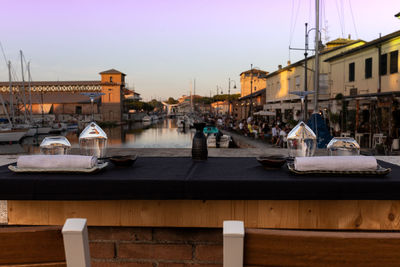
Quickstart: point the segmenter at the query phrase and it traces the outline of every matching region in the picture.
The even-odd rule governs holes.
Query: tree
[[[175,100],[173,97],[169,97],[167,101],[166,102],[166,103],[171,104],[176,104],[180,101]]]
[[[161,102],[160,102],[155,99],[153,99],[147,103],[154,109],[160,110],[161,108],[162,110],[162,106],[163,106]]]

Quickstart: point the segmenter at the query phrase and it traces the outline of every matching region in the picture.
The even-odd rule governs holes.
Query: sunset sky
[[[0,18],[0,41],[4,49],[7,59],[11,60],[18,77],[20,78],[19,49],[23,50],[27,60],[31,61],[32,80],[98,80],[100,71],[114,68],[126,73],[129,87],[134,87],[146,100],[180,96],[189,93],[191,80],[196,79],[196,94],[206,95],[215,94],[217,85],[223,88],[223,92],[227,93],[228,77],[236,81],[238,89],[230,93],[239,93],[239,73],[250,68],[250,63],[260,69],[273,72],[279,64],[285,65],[289,59],[293,62],[303,58],[303,51],[288,51],[289,46],[304,47],[304,23],[308,22],[311,27],[315,27],[314,16],[314,0],[143,0],[57,0],[1,0],[2,14]],[[400,0],[367,1],[363,0],[321,0],[321,23],[323,41],[349,36],[369,41],[400,29],[400,20],[393,16],[400,11]],[[1,54],[0,65],[0,81],[8,81],[7,66]]]

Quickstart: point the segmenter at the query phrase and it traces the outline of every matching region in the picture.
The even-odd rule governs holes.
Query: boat
[[[0,142],[5,143],[3,142],[10,143],[17,143],[25,136],[28,129],[17,129],[7,128],[3,128],[1,129],[0,130]]]
[[[231,136],[223,134],[221,131],[219,131],[217,127],[213,126],[208,126],[204,127],[203,132],[206,135],[207,139],[207,147],[212,148],[229,148],[229,145],[232,140]]]
[[[142,122],[148,122],[152,121],[152,118],[149,116],[147,115],[142,118]]]
[[[194,121],[193,119],[186,115],[178,117],[177,122],[177,127],[180,128],[189,127],[189,128],[193,127]]]
[[[68,127],[66,123],[53,123],[51,128],[50,133],[61,133],[62,131],[66,131]]]
[[[52,129],[52,127],[48,126],[38,126],[37,129],[37,134],[41,135],[42,134],[49,134]]]

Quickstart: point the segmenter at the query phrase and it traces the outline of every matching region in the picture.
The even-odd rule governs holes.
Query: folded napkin
[[[20,156],[17,160],[17,168],[28,168],[51,169],[79,169],[86,168],[84,169],[92,168],[97,165],[97,158],[93,156],[69,155],[31,155],[27,156]]]
[[[375,171],[378,165],[375,157],[371,156],[319,156],[317,157],[296,157],[294,161],[295,169],[299,171]]]

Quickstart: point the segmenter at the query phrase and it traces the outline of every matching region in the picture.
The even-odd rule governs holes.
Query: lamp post
[[[230,109],[231,104],[230,95],[230,86],[231,82],[235,82],[234,83],[233,89],[236,89],[236,83],[233,79],[232,81],[229,77],[228,82],[228,116],[232,115],[231,114]]]
[[[252,100],[253,84],[253,64],[251,64],[251,70],[250,68],[251,74],[250,89],[251,89],[250,96],[250,101],[249,116],[250,117],[252,113],[252,105],[253,101]]]

